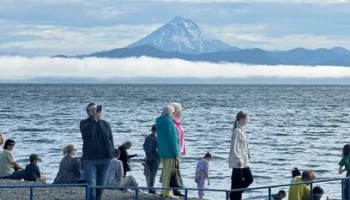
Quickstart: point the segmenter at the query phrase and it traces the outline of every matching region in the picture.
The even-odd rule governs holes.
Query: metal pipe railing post
[[[348,196],[346,200],[348,200],[350,197],[350,178],[348,177],[349,178],[345,181],[347,181],[347,185],[346,188],[348,192]],[[345,191],[346,191],[346,190],[345,189]]]
[[[271,187],[269,187],[268,190],[268,200],[271,200]]]
[[[33,187],[30,187],[30,200],[34,200]]]
[[[86,200],[90,200],[90,195],[91,189],[88,184],[87,184],[85,188],[86,188]]]
[[[185,200],[188,200],[188,191],[189,190],[185,189]]]
[[[135,200],[138,200],[139,192],[137,187],[135,190]]]
[[[314,184],[310,183],[310,200],[313,200],[313,185]]]

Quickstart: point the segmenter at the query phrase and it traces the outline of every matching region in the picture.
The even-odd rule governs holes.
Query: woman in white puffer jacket
[[[248,188],[253,182],[253,177],[249,165],[250,156],[248,148],[248,139],[247,135],[244,131],[244,126],[246,126],[248,119],[248,113],[243,111],[237,112],[235,123],[234,121],[234,126],[231,139],[231,145],[229,157],[229,167],[232,168],[231,185],[231,189]],[[231,200],[241,200],[243,191],[241,192],[231,192],[230,197]]]

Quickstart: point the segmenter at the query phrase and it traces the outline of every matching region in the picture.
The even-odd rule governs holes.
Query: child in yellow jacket
[[[288,200],[310,200],[310,186],[307,184],[301,184],[297,185],[291,185],[289,189],[289,191]],[[295,182],[293,183],[299,183],[311,181],[315,180],[316,176],[313,170],[306,170],[302,172],[302,174],[301,178],[296,178]]]

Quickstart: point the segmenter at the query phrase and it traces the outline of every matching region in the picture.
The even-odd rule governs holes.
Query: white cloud
[[[19,57],[0,57],[0,63],[2,63],[0,67],[1,72],[0,76],[0,80],[21,80],[29,78],[46,77],[71,77],[78,78],[91,77],[105,79],[116,77],[159,77],[163,78],[168,77],[186,77],[209,78],[221,77],[232,78],[261,77],[298,78],[339,78],[350,77],[350,67],[341,67],[319,66],[315,67],[305,66],[274,66],[252,65],[229,63],[224,63],[220,64],[203,62],[193,62],[176,59],[161,59],[145,57],[137,58],[114,59],[96,58],[75,59],[71,58],[60,58],[38,57],[33,58]]]
[[[143,0],[146,1],[150,1],[169,2],[175,2],[194,3],[286,3],[290,4],[293,3],[312,4],[333,4],[346,3],[350,3],[350,1],[348,0]]]
[[[5,24],[6,31],[6,35],[13,36],[29,37],[27,40],[15,40],[13,39],[0,44],[1,49],[11,48],[15,46],[20,46],[24,49],[41,49],[44,51],[34,52],[40,55],[40,53],[45,54],[46,49],[50,49],[50,52],[54,54],[65,53],[69,53],[74,55],[79,54],[92,53],[98,51],[106,50],[123,47],[140,39],[149,34],[161,26],[161,24],[128,25],[122,24],[116,26],[89,28],[76,28],[60,26],[46,25],[34,25],[12,24]]]
[[[263,24],[227,24],[225,25],[221,25],[214,28],[209,25],[204,25],[204,30],[206,34],[213,38],[216,38],[226,42],[231,45],[236,46],[243,48],[252,48],[254,47],[268,49],[281,50],[292,49],[298,47],[302,47],[311,49],[324,48],[331,48],[335,46],[341,46],[350,49],[350,37],[346,36],[328,35],[299,34],[286,34],[278,36],[270,36],[266,35],[266,32],[272,32],[271,28],[267,25]]]

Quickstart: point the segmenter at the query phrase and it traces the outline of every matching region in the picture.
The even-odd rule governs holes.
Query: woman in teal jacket
[[[162,188],[169,188],[170,179],[172,170],[174,166],[174,162],[180,162],[180,155],[181,157],[180,148],[180,144],[178,132],[172,118],[174,114],[174,109],[172,105],[168,105],[163,108],[162,115],[156,119],[157,138],[158,142],[158,153],[162,161],[163,168],[162,181]],[[174,197],[172,190],[162,190],[162,195],[169,197]]]

